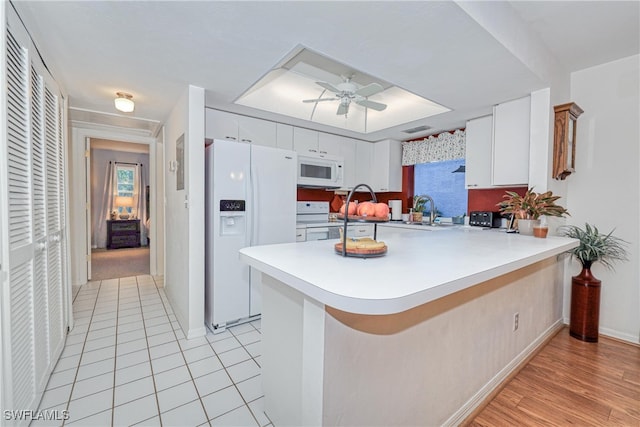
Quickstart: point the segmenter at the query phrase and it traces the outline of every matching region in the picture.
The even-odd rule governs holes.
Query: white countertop
[[[318,241],[249,247],[239,251],[241,260],[314,299],[326,305],[348,312],[363,314],[391,314],[401,312],[564,252],[578,245],[578,240],[552,236],[543,239],[498,231],[482,231],[466,227],[441,227],[446,232],[425,232],[383,237],[389,249],[385,256],[367,259],[343,257],[334,252],[336,240]]]

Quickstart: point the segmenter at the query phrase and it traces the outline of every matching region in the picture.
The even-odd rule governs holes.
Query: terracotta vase
[[[533,233],[534,237],[542,238],[546,238],[548,233],[548,227],[544,226],[534,226],[533,229]]]
[[[423,220],[423,213],[421,212],[413,212],[412,222],[422,222]]]
[[[585,262],[582,270],[578,276],[572,276],[572,283],[571,305],[570,322],[570,336],[586,342],[598,342],[600,297],[601,281],[594,277],[591,272],[591,262]]]

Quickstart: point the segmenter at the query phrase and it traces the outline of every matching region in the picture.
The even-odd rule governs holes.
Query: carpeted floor
[[[91,280],[94,281],[114,278],[118,278],[149,274],[150,273],[149,252],[149,247],[143,247],[139,248],[127,248],[110,250],[102,249],[93,249],[91,257]]]

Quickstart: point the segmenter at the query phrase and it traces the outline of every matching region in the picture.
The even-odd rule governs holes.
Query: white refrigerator
[[[214,140],[205,150],[205,234],[205,316],[207,327],[215,333],[224,331],[227,327],[254,319],[261,314],[261,275],[239,260],[239,249],[250,246],[295,242],[296,220],[296,180],[297,154],[292,151],[223,140]]]

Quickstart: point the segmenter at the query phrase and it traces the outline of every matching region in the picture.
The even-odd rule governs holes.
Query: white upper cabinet
[[[342,137],[335,135],[302,128],[294,127],[293,130],[293,141],[294,151],[301,155],[309,154],[322,156],[326,155],[341,156]]]
[[[268,121],[207,108],[205,110],[205,137],[211,139],[222,139],[273,147],[277,147],[277,140],[276,123]]]
[[[341,157],[344,161],[343,174],[343,185],[341,189],[346,190],[351,190],[357,184],[356,179],[356,140],[346,137],[320,133],[320,138],[323,139],[323,135],[327,135],[334,145],[332,150],[327,153],[331,153],[335,152],[337,156]]]
[[[219,139],[239,141],[239,130],[238,115],[222,111],[206,108],[205,111],[205,138],[212,139]]]
[[[466,168],[465,177],[466,188],[470,189],[479,188],[491,188],[492,151],[493,116],[487,116],[467,121],[466,126],[466,147],[465,164]]]
[[[240,142],[271,147],[277,147],[277,138],[276,123],[269,121],[254,118],[245,116],[238,116],[239,131],[238,132]]]
[[[318,132],[318,150],[319,154],[327,154],[331,155],[342,156],[341,152],[346,138],[328,133]]]
[[[355,181],[354,186],[360,184],[367,184],[373,188],[372,175],[372,164],[373,144],[362,140],[355,140]]]
[[[497,186],[528,185],[529,172],[530,118],[530,96],[494,106],[493,135],[493,154],[492,185]]]
[[[470,120],[466,123],[466,168],[465,181],[467,189],[527,185],[529,172],[530,109],[530,96],[494,106],[493,115]]]
[[[318,132],[316,131],[303,128],[293,127],[293,141],[294,151],[301,155],[308,154],[312,154],[316,155],[319,154],[318,141]]]
[[[289,150],[293,150],[293,126],[280,123],[276,123],[276,130],[277,148]]]
[[[400,141],[388,139],[372,144],[371,178],[372,187],[375,192],[397,192],[402,191],[402,146]]]

